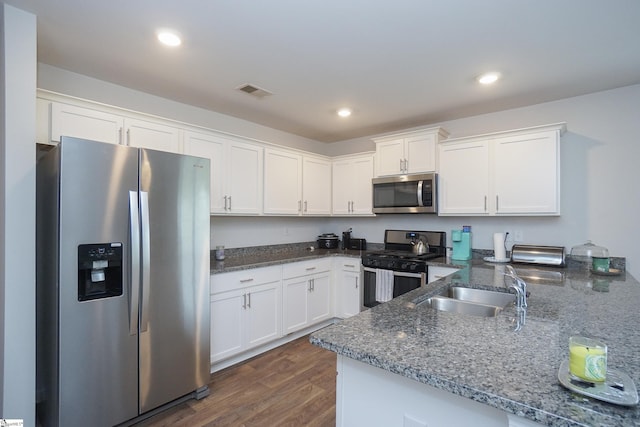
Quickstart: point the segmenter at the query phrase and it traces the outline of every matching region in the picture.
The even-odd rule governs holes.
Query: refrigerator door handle
[[[139,214],[138,191],[129,191],[129,214],[131,238],[131,279],[129,317],[130,335],[137,335],[138,328],[140,279],[140,239]]]
[[[142,295],[140,332],[146,332],[148,328],[149,308],[149,293],[150,271],[150,246],[149,213],[148,192],[140,191],[140,203],[141,233],[142,255]]]

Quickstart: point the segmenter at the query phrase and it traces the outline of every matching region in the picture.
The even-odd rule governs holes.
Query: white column
[[[36,73],[36,16],[0,2],[0,59],[0,78],[2,86],[0,90],[0,301],[0,376],[2,383],[0,389],[0,418],[13,419],[24,419],[24,426],[35,426],[35,157],[35,127]]]

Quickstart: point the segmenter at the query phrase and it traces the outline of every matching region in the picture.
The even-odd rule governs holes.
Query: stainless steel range
[[[363,256],[362,261],[364,273],[363,303],[365,307],[372,307],[427,284],[428,260],[446,255],[446,233],[433,231],[393,230],[385,230],[385,247],[384,251],[371,252]],[[424,253],[416,253],[416,248],[421,240],[424,244]]]

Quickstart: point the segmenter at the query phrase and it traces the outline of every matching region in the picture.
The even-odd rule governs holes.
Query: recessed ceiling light
[[[171,30],[159,30],[157,33],[157,37],[159,41],[165,45],[172,47],[180,46],[181,40],[178,34]]]
[[[338,110],[337,109],[337,114],[341,117],[345,118],[350,116],[352,114],[352,110],[348,108],[342,108]]]
[[[482,75],[477,78],[477,80],[480,84],[487,85],[494,83],[500,78],[500,73],[496,72],[490,72]]]

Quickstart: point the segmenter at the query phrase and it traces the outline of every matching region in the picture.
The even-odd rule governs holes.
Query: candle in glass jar
[[[582,380],[590,382],[602,382],[606,380],[607,360],[607,348],[605,344],[596,340],[584,337],[571,337],[569,347],[569,368],[570,374]]]

